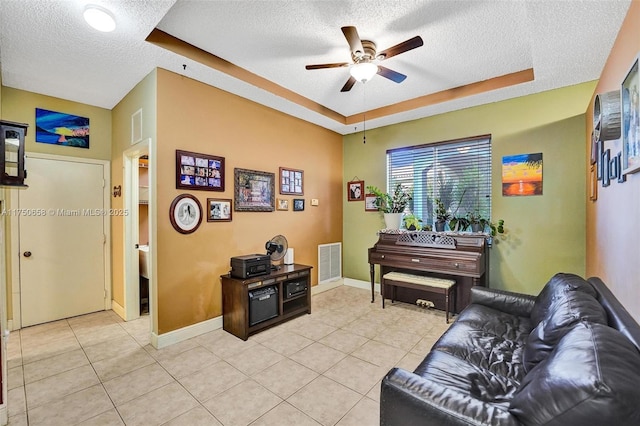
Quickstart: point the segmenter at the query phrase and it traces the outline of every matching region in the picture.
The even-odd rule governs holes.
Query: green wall
[[[507,236],[497,240],[490,252],[490,287],[536,294],[553,274],[562,271],[585,275],[586,168],[585,147],[585,112],[595,87],[595,81],[556,90],[466,109],[367,131],[367,142],[363,145],[361,133],[344,136],[344,175],[346,181],[358,178],[365,181],[365,185],[386,186],[386,150],[394,148],[488,134],[492,134],[493,166],[492,192],[493,204],[493,218],[505,220]],[[345,193],[344,209],[343,274],[345,278],[368,281],[367,249],[377,242],[376,231],[384,227],[382,213],[364,211],[364,202],[347,202]],[[543,196],[503,197],[501,191],[501,162],[504,155],[543,152]]]

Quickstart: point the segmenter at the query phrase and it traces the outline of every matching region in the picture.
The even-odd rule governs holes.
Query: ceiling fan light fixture
[[[353,78],[362,83],[370,80],[378,71],[378,66],[370,62],[361,62],[353,65],[350,69],[350,73]]]
[[[99,31],[104,32],[110,32],[114,30],[116,26],[115,19],[111,13],[107,10],[101,7],[93,5],[88,5],[85,9],[83,15],[86,22],[93,28]]]

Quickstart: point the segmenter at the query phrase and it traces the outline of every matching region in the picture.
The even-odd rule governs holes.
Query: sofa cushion
[[[530,328],[529,318],[519,317],[503,313],[497,310],[481,305],[469,305],[460,315],[446,333],[434,344],[433,349],[447,353],[499,375],[506,376],[519,380],[524,376],[525,372],[522,363],[522,353]]]
[[[573,292],[577,291],[587,293],[596,298],[596,291],[588,282],[581,277],[573,274],[563,273],[558,273],[552,277],[542,290],[537,297],[531,312],[530,316],[533,326],[537,325],[546,316],[549,309],[554,300],[568,292]]]
[[[600,303],[593,297],[586,293],[578,291],[571,291],[559,295],[551,304],[550,308],[537,326],[531,332],[528,336],[522,359],[525,371],[528,371],[541,361],[545,359],[561,338],[574,326],[581,321],[588,321],[607,325],[607,315]]]
[[[510,412],[519,418],[523,425],[615,425],[619,426],[640,424],[640,358],[640,354],[635,346],[618,331],[605,325],[586,322],[581,322],[566,333],[546,360],[535,366],[524,378],[521,386],[515,393],[510,406]]]
[[[452,389],[461,394],[468,395],[477,400],[499,406],[506,410],[509,406],[510,402],[520,383],[514,379],[497,374],[447,353],[436,351],[431,351],[419,366],[414,373]]]

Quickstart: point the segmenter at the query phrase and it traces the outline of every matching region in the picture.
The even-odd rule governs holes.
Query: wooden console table
[[[380,232],[378,242],[372,247],[368,249],[368,259],[370,266],[371,296],[372,304],[374,300],[374,287],[375,265],[380,265],[381,287],[381,296],[385,297],[385,285],[383,276],[389,272],[395,271],[419,275],[455,280],[457,285],[456,298],[456,312],[460,312],[470,303],[470,288],[474,286],[484,286],[488,283],[489,255],[485,234],[461,234],[450,235],[455,241],[455,248],[440,248],[415,246],[398,243],[399,233],[388,233]],[[402,294],[398,288],[397,300],[413,304],[419,296],[409,288]],[[440,294],[432,293],[434,303],[436,308],[446,311],[445,298]]]
[[[296,264],[292,265],[283,265],[269,274],[244,279],[233,277],[229,274],[221,275],[223,303],[223,329],[244,340],[251,335],[267,328],[281,323],[304,313],[311,314],[311,291],[310,274],[311,266]],[[277,292],[277,315],[253,325],[250,324],[250,303],[249,292],[269,287],[274,288]],[[306,291],[291,295],[287,294],[288,285],[298,284],[297,289],[306,284]]]

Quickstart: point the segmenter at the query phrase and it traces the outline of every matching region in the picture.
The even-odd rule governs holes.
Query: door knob
[[[23,254],[23,256],[29,258],[27,257],[31,257],[32,253],[29,251],[25,251]]]

